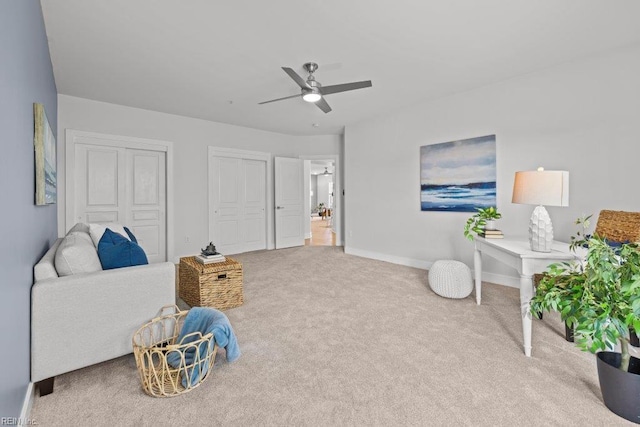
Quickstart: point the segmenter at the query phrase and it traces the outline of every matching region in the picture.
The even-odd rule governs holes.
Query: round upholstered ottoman
[[[435,293],[443,297],[452,298],[465,298],[470,295],[473,289],[473,282],[470,268],[465,264],[461,262],[453,260],[437,260],[430,268],[428,274],[428,281],[431,288]]]

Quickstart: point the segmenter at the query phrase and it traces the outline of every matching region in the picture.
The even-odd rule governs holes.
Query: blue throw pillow
[[[607,241],[607,243],[610,247],[615,248],[620,248],[625,244],[632,243],[628,240],[620,242],[611,241]]]
[[[605,238],[604,240],[608,245],[610,247],[614,249],[617,249],[622,247],[622,245],[627,244],[632,242],[628,240],[627,240],[619,242],[609,240]],[[582,245],[584,248],[588,248],[589,246],[588,242],[587,242]],[[593,236],[589,235],[585,235],[585,239],[589,239]]]
[[[127,227],[123,227],[125,231],[129,237],[129,239],[137,244],[138,244],[138,242],[136,238],[133,234]]]
[[[125,229],[132,239],[131,241],[118,233],[116,233],[107,228],[99,242],[97,250],[100,261],[104,270],[131,266],[148,264],[148,260],[144,251],[136,242],[135,239],[128,229]]]

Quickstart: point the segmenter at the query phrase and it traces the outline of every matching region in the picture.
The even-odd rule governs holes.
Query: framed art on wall
[[[496,206],[496,139],[495,135],[480,137],[422,146],[420,147],[421,199],[421,211],[475,212],[477,208],[484,208]]]
[[[35,201],[36,205],[56,204],[57,196],[56,147],[55,137],[49,124],[43,104],[34,103],[34,139],[35,161]]]

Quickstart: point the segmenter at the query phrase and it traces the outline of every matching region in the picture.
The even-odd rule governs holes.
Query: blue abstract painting
[[[477,208],[484,208],[496,205],[496,139],[494,135],[480,137],[443,143],[422,146],[420,150],[421,190],[421,211],[429,211],[475,212]]]
[[[34,140],[35,162],[35,178],[36,190],[35,199],[36,205],[44,205],[56,203],[57,197],[57,183],[56,144],[55,137],[48,121],[43,103],[34,103]]]

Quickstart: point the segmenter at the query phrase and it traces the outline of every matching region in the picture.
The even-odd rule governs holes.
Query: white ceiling
[[[58,93],[186,116],[290,134],[340,134],[345,125],[392,112],[398,109],[493,83],[578,58],[640,44],[640,1],[636,0],[394,0],[277,0],[273,1],[149,0],[41,0]],[[315,78],[324,85],[371,79],[374,87],[326,96],[334,111],[325,114],[314,105],[297,98],[259,106],[257,102],[297,94],[297,85],[279,68],[287,65],[303,75],[302,64],[311,60],[320,64]]]

